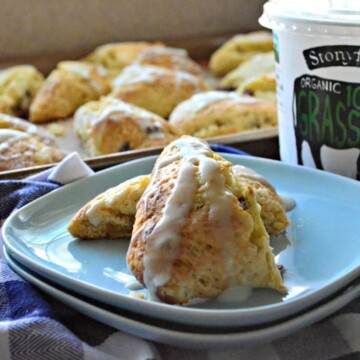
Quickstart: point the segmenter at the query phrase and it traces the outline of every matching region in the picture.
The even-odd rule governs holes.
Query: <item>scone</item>
[[[74,215],[68,227],[68,230],[72,236],[83,239],[109,238],[111,239],[131,236],[133,226],[135,218],[136,206],[139,200],[150,181],[150,176],[149,175],[139,176],[124,182],[117,186],[109,189],[89,202]]]
[[[162,117],[167,118],[176,106],[196,93],[208,90],[207,86],[201,78],[185,72],[172,70],[155,66],[147,65],[131,65],[123,70],[123,72],[114,80],[112,92],[109,95],[124,101],[138,106],[157,114]]]
[[[0,129],[0,171],[12,170],[14,169],[59,162],[64,158],[65,154],[60,150],[50,146],[47,146],[35,137],[25,132],[11,129]]]
[[[187,134],[199,137],[209,137],[225,135],[245,131],[275,126],[277,125],[277,112],[276,105],[249,97],[241,97],[236,92],[213,91],[198,94],[177,106],[171,115],[169,119],[170,124],[181,134]]]
[[[44,80],[44,76],[31,65],[22,65],[8,68],[0,71],[0,113],[3,113],[21,117],[28,117],[29,107],[33,99],[42,85]]]
[[[261,208],[261,217],[265,227],[269,235],[279,234],[286,230],[289,224],[286,214],[284,206],[281,199],[272,185],[263,177],[251,169],[240,165],[235,165],[230,168],[233,176],[234,190],[235,196],[241,196],[238,191],[242,192],[242,184],[248,184],[252,186],[256,193],[256,199]]]
[[[10,115],[2,114],[0,112],[0,129],[11,129],[21,131],[38,138],[39,140],[43,142],[47,145],[55,145],[55,140],[53,136],[46,130],[31,123],[22,119]]]
[[[158,47],[162,45],[159,43],[154,44],[146,42],[123,42],[121,43],[112,43],[100,46],[101,47],[96,48],[93,52],[83,59],[83,61],[101,65],[107,69],[112,76],[119,74],[123,68],[133,63],[141,52],[155,45]]]
[[[248,79],[240,85],[237,91],[240,95],[246,95],[271,102],[276,103],[276,78],[274,73],[269,74],[265,74],[258,76],[253,77]]]
[[[150,175],[143,175],[131,179],[99,195],[84,206],[73,218],[68,229],[73,236],[85,239],[105,237],[113,238],[118,237],[130,237],[135,217],[137,203],[144,192],[150,181]],[[269,235],[278,234],[286,230],[289,223],[281,200],[276,191],[269,182],[260,175],[251,169],[238,165],[231,166],[231,173],[234,190],[234,194],[242,201],[240,197],[243,190],[243,184],[248,184],[252,185],[256,193],[256,199],[261,208],[261,218]]]
[[[84,105],[75,113],[74,120],[74,129],[82,141],[85,148],[90,156],[94,156],[108,154],[117,152],[137,149],[145,147],[162,146],[169,143],[174,139],[174,135],[170,126],[166,121],[157,115],[140,108],[116,99],[104,97],[98,101],[93,101]]]
[[[65,118],[72,116],[79,107],[87,102],[97,99],[106,94],[110,91],[110,79],[108,73],[103,67],[74,61],[67,61],[59,63],[56,69],[52,71],[37,94],[30,107],[30,120],[35,123],[41,123],[53,120]]]
[[[211,55],[209,66],[211,71],[218,76],[223,76],[235,68],[240,64],[248,60],[258,53],[260,53],[272,51],[273,47],[273,42],[271,33],[263,31],[259,31],[246,34],[235,35],[216,51]]]
[[[166,68],[173,70],[177,70],[187,72],[196,75],[201,75],[202,71],[201,67],[197,63],[190,59],[186,50],[161,46],[154,46],[146,49],[140,53],[136,59],[135,63],[142,65],[149,65],[158,66]]]
[[[165,148],[155,164],[149,185],[138,203],[133,232],[127,256],[128,266],[138,281],[145,285],[152,297],[171,304],[187,304],[193,299],[215,297],[228,288],[234,286],[269,287],[285,293],[286,290],[269,245],[269,238],[261,220],[254,190],[250,185],[244,185],[242,195],[246,202],[239,202],[232,189],[231,164],[212,152],[207,143],[192,137],[182,137]]]
[[[242,63],[236,68],[227,74],[221,81],[221,88],[231,88],[235,89],[239,87],[243,82],[250,78],[265,74],[270,73],[275,71],[275,60],[273,52],[267,52],[269,53],[260,54],[256,55],[250,59]]]

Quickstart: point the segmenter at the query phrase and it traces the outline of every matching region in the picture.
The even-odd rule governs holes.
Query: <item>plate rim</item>
[[[232,333],[218,334],[194,333],[169,329],[128,318],[119,314],[115,314],[108,310],[87,302],[49,284],[30,273],[19,264],[15,263],[4,248],[4,255],[10,267],[21,277],[35,286],[62,302],[78,311],[103,323],[147,340],[159,342],[170,345],[196,349],[223,348],[230,346],[240,346],[264,343],[271,341],[293,334],[307,326],[309,326],[334,313],[355,299],[360,296],[360,284],[358,279],[357,284],[351,285],[341,292],[334,298],[301,314],[295,316],[289,320],[284,320],[273,325],[269,325],[248,331],[240,331]],[[117,323],[120,321],[127,323],[128,327],[132,325],[132,330],[114,326],[109,317],[117,319]],[[147,335],[135,333],[136,329],[135,326],[145,328],[147,332]],[[105,314],[107,321],[89,314],[88,309],[93,312],[97,312],[100,316]],[[149,333],[157,330],[157,336],[150,336]],[[79,306],[74,306],[75,302]]]

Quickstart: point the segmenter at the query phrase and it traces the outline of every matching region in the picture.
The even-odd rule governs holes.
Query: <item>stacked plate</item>
[[[285,296],[266,289],[247,290],[242,301],[221,298],[187,307],[169,305],[140,298],[147,295],[146,289],[128,290],[133,278],[126,265],[127,239],[82,241],[73,238],[66,230],[68,222],[78,209],[95,196],[108,188],[137,175],[150,173],[155,161],[154,157],[129,162],[98,173],[91,177],[59,189],[37,200],[13,214],[3,226],[3,236],[5,244],[5,254],[12,268],[27,280],[44,291],[91,317],[122,330],[147,339],[174,345],[198,348],[248,344],[268,341],[287,335],[324,317],[337,310],[360,294],[360,284],[356,284],[356,279],[360,274],[360,254],[358,250],[360,205],[356,194],[360,193],[360,183],[346,178],[306,168],[289,166],[276,161],[222,154],[233,163],[250,167],[267,178],[282,195],[295,200],[297,206],[287,214],[292,223],[286,234],[270,239],[278,262],[285,267],[284,281],[289,291]]]

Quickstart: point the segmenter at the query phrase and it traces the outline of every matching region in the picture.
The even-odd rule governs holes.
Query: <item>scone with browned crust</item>
[[[83,59],[83,61],[101,65],[107,69],[112,76],[116,76],[121,72],[123,68],[132,64],[136,59],[141,52],[153,46],[161,47],[161,43],[156,43],[154,44],[146,42],[121,42],[119,43],[112,43],[103,45],[96,48],[93,52]]]
[[[143,175],[131,179],[99,195],[83,207],[74,217],[69,228],[70,233],[74,236],[79,238],[120,237],[130,237],[138,201],[146,189],[150,181],[150,175]],[[269,235],[278,234],[286,230],[289,223],[281,199],[277,194],[276,191],[269,182],[260,175],[251,169],[238,165],[231,166],[232,184],[235,196],[238,196],[239,201],[245,201],[240,198],[242,193],[244,184],[249,184],[254,188],[256,195],[256,200],[261,208],[261,218]],[[119,228],[116,228],[114,224],[118,224]]]
[[[13,116],[0,113],[0,129],[11,129],[21,131],[38,138],[41,141],[47,145],[55,145],[55,140],[53,136],[45,129],[41,127],[37,126],[30,122]]]
[[[162,117],[167,118],[176,106],[183,101],[195,94],[207,90],[207,86],[203,80],[199,77],[185,72],[172,70],[156,66],[146,65],[139,65],[135,64],[125,68],[121,74],[114,80],[111,96],[143,108],[157,114]]]
[[[139,176],[126,181],[115,187],[111,188],[99,195],[89,202],[76,213],[69,224],[68,231],[75,237],[83,239],[110,238],[130,237],[131,235],[135,218],[136,206],[145,189],[149,183],[151,177],[147,176]]]
[[[174,48],[161,46],[154,46],[146,49],[140,53],[136,59],[135,63],[142,65],[149,65],[158,66],[166,68],[173,70],[177,70],[186,72],[190,73],[194,75],[201,75],[202,71],[201,67],[189,57],[187,51],[183,49]]]
[[[171,304],[185,304],[194,299],[215,297],[231,286],[269,287],[282,292],[286,291],[269,244],[269,238],[261,219],[254,189],[249,185],[243,185],[241,196],[246,200],[240,203],[232,188],[231,164],[212,152],[207,143],[192,137],[182,137],[165,148],[155,164],[149,185],[138,203],[133,232],[127,256],[128,266],[138,280],[147,287],[152,298],[157,298]]]
[[[198,94],[178,105],[172,113],[169,119],[170,124],[181,134],[187,134],[204,138],[224,135],[262,128],[272,127],[277,125],[277,109],[275,104],[270,103],[249,97],[241,97],[236,92],[213,91]]]
[[[138,149],[146,147],[162,146],[171,142],[174,138],[174,134],[169,124],[163,119],[155,114],[125,102],[113,98],[105,97],[97,101],[93,101],[84,105],[75,113],[74,120],[74,129],[82,141],[85,148],[90,156],[94,156],[108,154],[123,151]]]
[[[29,106],[42,85],[44,80],[43,75],[34,67],[30,65],[21,65],[8,68],[0,71],[0,113],[2,113],[22,117],[28,117]]]
[[[273,52],[266,52],[268,53],[259,54],[254,56],[248,60],[243,62],[236,68],[227,74],[221,81],[221,88],[231,88],[235,89],[239,87],[242,83],[250,78],[270,73],[275,71],[275,58]]]
[[[25,132],[12,129],[0,129],[0,171],[12,170],[14,169],[59,162],[64,158],[65,154],[59,149],[46,145],[37,138]]]
[[[74,61],[65,61],[59,63],[56,69],[51,72],[40,89],[30,107],[30,120],[35,123],[41,123],[53,120],[66,118],[72,116],[79,107],[89,101],[98,99],[101,96],[107,94],[110,90],[110,79],[108,73],[103,67]]]
[[[236,35],[225,43],[216,51],[211,55],[209,66],[211,71],[218,76],[223,76],[234,69],[240,64],[248,60],[257,54],[272,51],[273,47],[273,40],[270,32],[262,31],[252,32],[252,33]]]
[[[234,190],[235,195],[241,197],[242,185],[247,184],[252,186],[256,193],[256,199],[261,208],[261,217],[265,227],[269,235],[281,234],[289,225],[289,221],[287,218],[284,204],[274,188],[266,179],[251,169],[240,165],[235,165],[230,168],[233,176]]]
[[[265,74],[249,78],[240,85],[237,91],[240,95],[247,95],[256,98],[271,102],[276,103],[276,78],[274,72],[269,74]]]

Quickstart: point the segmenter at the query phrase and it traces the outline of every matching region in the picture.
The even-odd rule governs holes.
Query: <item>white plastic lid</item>
[[[360,0],[269,0],[264,6],[264,12],[259,21],[264,27],[273,28],[281,22],[301,22],[305,23],[349,26],[360,25]]]

